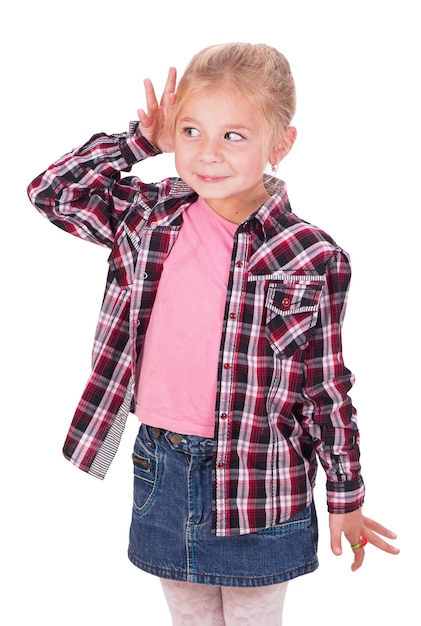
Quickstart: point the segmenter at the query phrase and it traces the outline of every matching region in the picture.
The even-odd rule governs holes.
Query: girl
[[[349,256],[325,233],[292,214],[284,183],[264,170],[269,162],[273,174],[294,143],[297,131],[290,125],[295,111],[295,86],[286,58],[270,46],[238,43],[208,47],[193,58],[176,88],[176,71],[171,67],[159,105],[151,81],[145,80],[147,110],[138,110],[139,121],[120,135],[95,134],[86,144],[61,158],[28,186],[30,199],[53,223],[73,234],[111,249],[106,291],[95,338],[92,373],[78,406],[64,446],[64,455],[79,468],[102,479],[118,446],[129,410],[142,422],[134,449],[134,499],[128,556],[135,565],[160,577],[175,624],[280,625],[287,581],[317,569],[317,522],[312,495],[318,458],[326,474],[332,551],[340,555],[343,533],[354,551],[353,571],[362,565],[366,542],[394,555],[399,551],[380,537],[392,539],[397,535],[362,514],[364,489],[359,460],[359,436],[354,409],[348,394],[354,380],[342,359],[341,330],[350,276]],[[164,151],[174,151],[178,177],[147,185],[134,176],[120,177],[136,163]]]

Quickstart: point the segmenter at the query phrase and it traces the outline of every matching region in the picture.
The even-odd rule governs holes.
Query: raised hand
[[[151,79],[145,79],[144,84],[146,97],[147,113],[142,108],[137,111],[139,120],[141,125],[140,129],[144,137],[163,152],[169,152],[173,151],[174,140],[168,126],[171,114],[171,111],[175,101],[176,69],[172,66],[169,70],[167,79],[160,102],[158,102]]]

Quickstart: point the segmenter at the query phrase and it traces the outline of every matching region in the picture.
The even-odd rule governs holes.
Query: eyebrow
[[[230,130],[246,130],[250,131],[253,130],[249,127],[243,124],[236,122],[232,123],[223,125]],[[187,123],[195,125],[195,124],[200,125],[200,122],[190,117],[185,117],[180,119],[180,123]]]

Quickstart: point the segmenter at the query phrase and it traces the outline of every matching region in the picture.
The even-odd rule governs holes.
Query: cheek
[[[250,171],[256,172],[260,171],[263,172],[267,166],[268,158],[266,151],[264,151],[260,145],[257,145],[248,150],[243,154],[241,156],[241,162],[242,166]]]
[[[264,155],[260,156],[262,157],[256,156],[248,162],[248,168],[251,174],[252,171],[255,175],[262,175],[266,168],[267,164],[267,160]]]
[[[191,152],[182,141],[176,141],[174,145],[174,153],[175,161],[179,163],[185,163],[191,160]]]
[[[180,146],[176,143],[175,142],[174,153],[174,158],[176,167],[183,162],[183,152],[180,148]]]
[[[188,167],[189,163],[188,157],[185,151],[175,149],[174,158],[174,162],[176,170],[179,176],[185,180],[188,176],[191,168]]]

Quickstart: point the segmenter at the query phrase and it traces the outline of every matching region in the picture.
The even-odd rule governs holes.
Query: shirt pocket
[[[296,352],[307,345],[311,328],[316,324],[323,282],[270,282],[266,297],[266,326],[268,338],[275,352],[286,358],[290,357]]]

